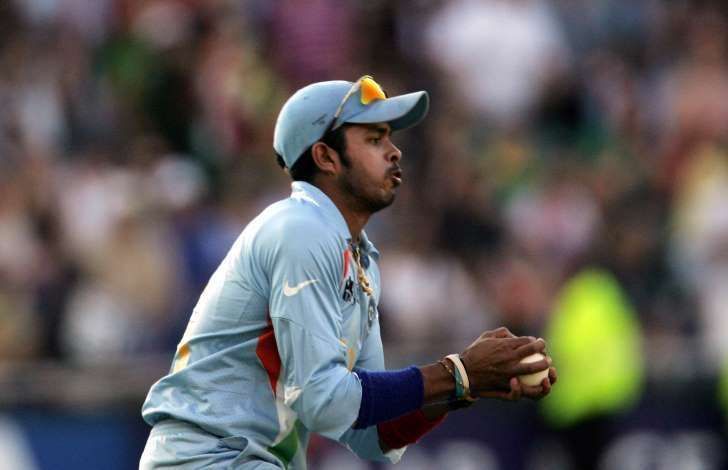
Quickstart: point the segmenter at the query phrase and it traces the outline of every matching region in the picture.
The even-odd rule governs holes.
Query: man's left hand
[[[540,385],[534,386],[529,386],[522,384],[516,376],[510,379],[510,391],[491,391],[482,393],[477,397],[482,398],[493,398],[511,401],[515,401],[525,397],[534,400],[539,400],[549,394],[554,383],[555,384],[558,378],[557,372],[555,367],[550,367],[548,377],[543,379]]]

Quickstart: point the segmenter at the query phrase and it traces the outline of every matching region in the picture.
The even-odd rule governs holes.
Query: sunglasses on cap
[[[351,97],[359,91],[361,91],[360,96],[360,100],[361,104],[366,106],[377,100],[383,100],[387,98],[386,92],[382,88],[370,75],[364,75],[355,82],[343,97],[334,114],[330,125],[325,134],[339,127],[342,123],[336,123],[341,115],[346,104]]]

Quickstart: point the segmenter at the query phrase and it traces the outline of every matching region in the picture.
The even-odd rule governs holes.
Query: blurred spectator
[[[0,360],[7,361],[28,360],[38,356],[43,325],[40,318],[33,312],[31,300],[28,296],[4,291],[0,291]]]
[[[438,349],[461,348],[472,331],[481,331],[492,325],[492,321],[488,318],[486,309],[479,298],[472,278],[457,259],[444,254],[431,251],[423,252],[412,246],[389,253],[381,259],[382,278],[387,280],[386,289],[383,293],[382,306],[384,313],[385,334],[388,340],[400,344],[405,341],[420,346],[418,350],[424,354],[434,344],[442,344]]]
[[[728,355],[728,349],[725,339],[728,334],[728,301],[724,288],[728,271],[728,219],[724,204],[728,199],[728,155],[722,147],[707,145],[694,154],[686,164],[675,201],[673,217],[673,260],[684,281],[699,294],[699,317],[706,341],[703,345],[716,368]]]
[[[552,180],[520,192],[513,197],[505,208],[506,214],[506,223],[513,240],[531,255],[543,259],[547,259],[555,267],[568,265],[577,257],[584,254],[591,247],[596,233],[600,226],[600,218],[599,209],[593,195],[581,184],[569,181],[568,176],[562,173]]]
[[[455,88],[463,94],[474,112],[505,128],[525,123],[547,85],[565,73],[570,62],[569,52],[556,20],[550,3],[538,0],[458,0],[447,4],[433,19],[428,28],[427,42],[429,55],[453,77]]]
[[[543,402],[542,408],[548,420],[556,427],[568,429],[568,443],[577,468],[588,468],[597,462],[611,431],[605,418],[628,409],[638,401],[644,381],[644,360],[638,319],[616,280],[606,272],[595,269],[586,269],[579,272],[565,284],[557,299],[554,312],[547,329],[547,334],[551,341],[550,353],[559,366],[562,379],[548,400]]]
[[[270,34],[272,58],[280,73],[288,78],[292,89],[296,89],[309,83],[322,80],[343,79],[357,75],[358,71],[350,66],[352,59],[365,52],[356,48],[365,42],[356,42],[359,38],[355,27],[357,10],[354,2],[331,0],[281,0],[270,10]],[[349,79],[354,81],[357,76]]]

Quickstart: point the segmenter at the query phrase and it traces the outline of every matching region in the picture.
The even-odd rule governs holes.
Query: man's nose
[[[391,163],[397,163],[401,160],[402,156],[402,153],[400,149],[393,144],[391,144],[391,148],[388,154],[388,161]]]

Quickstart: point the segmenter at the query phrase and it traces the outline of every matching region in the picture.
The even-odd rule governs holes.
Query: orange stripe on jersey
[[[342,279],[342,283],[346,280],[349,274],[350,259],[351,255],[351,251],[347,248],[344,252],[343,255],[343,261],[344,263]]]
[[[190,353],[189,345],[187,343],[179,344],[176,354],[173,365],[172,372],[175,373],[180,371],[186,367],[189,361]]]
[[[269,324],[258,337],[258,343],[256,347],[256,354],[261,362],[267,373],[274,396],[276,395],[276,388],[281,369],[281,362],[272,325],[269,318]]]

